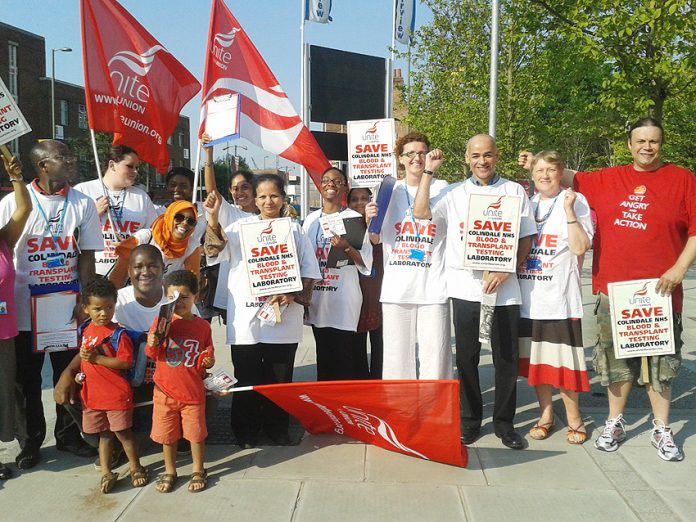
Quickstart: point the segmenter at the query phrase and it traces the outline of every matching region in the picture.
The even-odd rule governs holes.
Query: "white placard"
[[[479,270],[486,270],[500,272],[516,272],[520,219],[521,197],[516,195],[501,195],[469,194],[467,225],[464,231],[464,268]]]
[[[215,97],[206,102],[206,117],[204,131],[211,137],[211,141],[204,146],[208,147],[239,136],[240,94],[230,94],[225,96]]]
[[[616,359],[622,359],[635,357],[674,354],[675,350],[672,317],[672,303],[671,296],[661,296],[655,290],[658,279],[646,279],[607,284],[612,322],[612,331],[615,355]]]
[[[341,236],[346,234],[346,229],[342,218],[341,218],[338,213],[326,216],[322,216],[319,220],[322,231],[323,237],[329,239],[335,236]]]
[[[263,296],[300,291],[302,287],[299,264],[290,218],[280,218],[272,220],[264,220],[247,222],[240,225],[240,232],[243,255],[248,277],[250,295],[255,296]]]
[[[374,187],[380,184],[385,176],[390,175],[396,177],[396,160],[394,156],[395,132],[395,119],[384,119],[380,120],[347,121],[349,155],[348,160],[351,188],[364,187]]]
[[[43,352],[65,351],[78,348],[77,324],[73,316],[73,312],[77,301],[77,293],[70,291],[63,291],[32,296],[32,307],[34,334],[34,351]]]
[[[203,380],[204,387],[209,391],[219,394],[225,394],[230,392],[238,381],[234,376],[229,374],[225,369],[218,369],[215,373]]]
[[[0,77],[0,144],[5,144],[25,134],[31,132],[31,129],[6,86]]]

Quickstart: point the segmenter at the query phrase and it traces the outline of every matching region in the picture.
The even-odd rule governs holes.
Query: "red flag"
[[[243,29],[222,0],[213,0],[206,58],[199,136],[203,133],[206,115],[205,104],[211,97],[232,93],[240,93],[240,135],[267,151],[304,166],[318,187],[322,172],[331,166],[311,133],[304,125],[273,74]]]
[[[297,418],[309,433],[332,432],[345,435],[386,449],[408,455],[462,467],[466,466],[467,458],[466,448],[460,441],[459,384],[457,380],[440,380],[378,381],[363,381],[303,382],[273,385],[253,386],[253,390],[260,393]]]
[[[151,164],[161,173],[170,168],[167,141],[175,129],[181,108],[200,90],[200,83],[115,0],[80,0],[87,110],[90,128],[97,131],[114,132],[114,145],[126,144],[137,150],[141,159]]]

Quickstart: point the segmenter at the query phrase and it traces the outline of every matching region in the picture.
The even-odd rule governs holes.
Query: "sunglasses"
[[[181,223],[185,221],[190,227],[194,227],[197,225],[197,221],[195,218],[189,217],[186,216],[180,213],[176,213],[173,217],[174,222],[178,224],[179,223]]]

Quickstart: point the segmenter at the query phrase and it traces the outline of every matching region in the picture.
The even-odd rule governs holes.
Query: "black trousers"
[[[491,344],[495,374],[495,396],[493,418],[495,433],[500,435],[512,431],[516,405],[516,389],[518,365],[518,339],[519,305],[495,307],[491,336]],[[460,384],[462,408],[462,428],[479,429],[482,421],[483,409],[478,368],[480,358],[481,344],[478,340],[480,308],[480,303],[456,299],[452,299],[456,344],[456,362]]]
[[[42,401],[42,379],[41,372],[45,357],[45,353],[32,353],[32,332],[20,331],[15,340],[16,368],[16,378],[20,391],[20,400],[23,400],[26,414],[26,438],[18,439],[22,448],[28,445],[37,449],[42,445],[46,435],[46,424]],[[63,406],[56,405],[56,422],[54,432],[57,444],[73,444],[80,439],[80,431],[78,426]],[[50,352],[50,357],[53,373],[53,385],[55,386],[61,374],[75,356],[75,351]]]
[[[259,343],[252,345],[231,345],[231,353],[237,382],[236,387],[292,382],[295,354],[298,344],[275,344]],[[255,391],[238,392],[233,395],[231,418],[231,427],[239,444],[249,443],[255,444],[262,427],[267,435],[273,439],[287,437],[289,426],[289,415],[271,401]]]
[[[369,375],[366,344],[361,346],[356,343],[356,333],[328,327],[320,328],[312,326],[316,345],[317,363],[317,381],[342,380],[352,380],[367,379]]]
[[[368,378],[374,380],[382,380],[383,356],[383,345],[382,326],[368,332],[359,332],[355,334],[356,352],[367,352],[367,339],[369,333],[370,345],[370,357],[369,374]]]

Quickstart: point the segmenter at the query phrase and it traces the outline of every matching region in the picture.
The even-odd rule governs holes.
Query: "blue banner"
[[[395,30],[394,39],[403,44],[408,45],[415,28],[415,20],[416,0],[396,0],[396,7]]]

